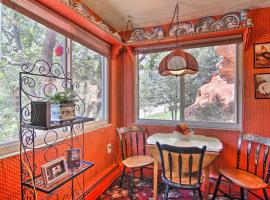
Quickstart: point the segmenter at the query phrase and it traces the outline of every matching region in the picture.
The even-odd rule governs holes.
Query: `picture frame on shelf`
[[[42,170],[43,179],[44,179],[45,186],[49,186],[53,184],[63,178],[67,176],[69,173],[66,162],[65,157],[66,156],[63,156],[49,162],[41,166]]]
[[[270,68],[270,42],[265,42],[267,43],[258,43],[254,44],[254,68]]]
[[[81,155],[80,157],[81,149],[79,148],[76,148],[72,149],[68,149],[67,152],[67,166],[69,169],[78,168],[80,167],[81,161]]]
[[[256,74],[254,75],[255,99],[270,99],[270,73],[259,73],[261,74]]]

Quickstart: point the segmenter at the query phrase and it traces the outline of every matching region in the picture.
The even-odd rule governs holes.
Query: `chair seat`
[[[219,170],[221,174],[227,178],[232,182],[237,185],[245,189],[262,189],[267,187],[268,185],[259,177],[255,175],[244,170],[238,169],[228,168],[230,169],[221,169]]]
[[[134,168],[146,166],[150,164],[154,163],[154,158],[153,158],[149,156],[139,155],[140,156],[135,156],[127,158],[128,159],[123,160],[123,164],[127,167],[130,168]]]

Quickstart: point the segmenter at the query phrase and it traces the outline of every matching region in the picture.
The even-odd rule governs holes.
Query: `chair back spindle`
[[[257,175],[258,169],[258,164],[261,147],[261,144],[258,144],[256,149],[255,160],[255,175]]]
[[[198,189],[201,184],[201,179],[203,160],[206,149],[206,145],[201,148],[193,147],[177,147],[164,144],[159,144],[157,141],[158,150],[159,148],[161,166],[162,168],[162,178],[165,183],[174,186],[186,189]]]
[[[121,150],[122,160],[125,160],[126,158],[138,155],[144,155],[146,154],[145,139],[145,127],[143,126],[135,126],[128,128],[129,127],[125,127],[117,128],[118,133],[120,138],[120,142]]]
[[[246,133],[241,133],[241,134],[238,141],[237,162],[237,169],[243,169],[249,172],[261,177],[264,181],[265,183],[269,183],[270,169],[269,154],[270,138],[268,138],[252,134]],[[244,156],[246,155],[246,162],[240,162],[244,160],[243,156]],[[245,149],[246,147],[246,154],[242,153]]]

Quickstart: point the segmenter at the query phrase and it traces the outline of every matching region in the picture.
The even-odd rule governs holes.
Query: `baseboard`
[[[86,195],[85,200],[94,200],[98,198],[117,178],[121,175],[121,168],[118,164],[114,164],[98,176],[93,180],[93,184],[86,190]]]

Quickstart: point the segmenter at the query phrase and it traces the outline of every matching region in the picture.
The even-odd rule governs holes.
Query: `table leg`
[[[205,185],[205,200],[208,200],[209,196],[209,166],[208,166],[204,168],[203,171],[205,178],[204,187]]]
[[[157,194],[158,180],[158,162],[156,159],[154,162],[154,167],[153,174],[154,172],[153,177],[153,183],[154,181],[153,186],[154,200],[157,200]]]

